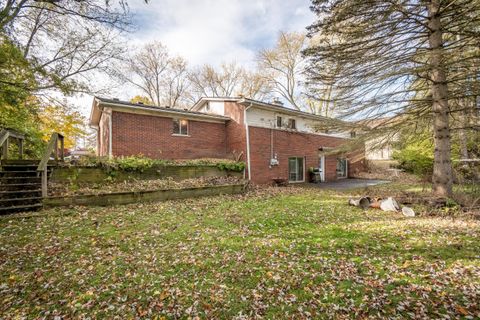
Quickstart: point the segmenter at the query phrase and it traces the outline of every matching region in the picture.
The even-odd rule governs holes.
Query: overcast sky
[[[148,4],[138,0],[134,0],[129,2],[136,31],[128,35],[131,44],[140,46],[146,43],[156,40],[160,41],[169,48],[170,52],[185,57],[191,66],[207,63],[217,65],[224,61],[234,61],[246,67],[253,67],[255,54],[259,49],[273,46],[280,31],[303,31],[313,20],[313,15],[309,9],[310,0],[150,0]],[[89,115],[92,97],[84,95],[75,100],[85,114]],[[120,99],[126,99],[135,95],[120,89],[118,94]]]

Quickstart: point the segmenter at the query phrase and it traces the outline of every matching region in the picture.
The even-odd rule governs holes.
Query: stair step
[[[31,177],[0,177],[0,182],[5,182],[1,184],[8,184],[9,181],[20,180],[30,180],[30,181],[35,179],[39,180],[43,178],[42,177],[32,176],[34,177],[29,176]]]
[[[31,191],[33,189],[37,189],[41,188],[41,182],[37,182],[39,183],[16,183],[4,184],[0,184],[0,191],[4,191],[27,190]]]
[[[4,176],[8,175],[11,176],[23,176],[28,175],[26,176],[36,175],[37,173],[36,169],[35,171],[28,170],[22,171],[13,171],[3,170],[5,171],[0,171],[0,175],[1,174]]]
[[[19,201],[25,201],[36,200],[40,200],[44,198],[40,197],[26,197],[24,198],[14,198],[0,199],[0,205],[2,202]]]
[[[36,171],[38,167],[38,165],[2,165],[1,167],[3,171]]]
[[[40,162],[40,160],[32,160],[24,159],[22,160],[19,159],[15,160],[4,160],[2,161],[2,165],[34,165],[34,164],[38,165]]]
[[[0,197],[1,195],[14,194],[18,193],[23,194],[28,193],[41,192],[41,189],[31,189],[33,190],[28,190],[6,191],[0,191]]]
[[[37,204],[25,205],[16,206],[4,207],[0,207],[0,213],[18,212],[21,211],[29,211],[41,208],[42,206],[43,208],[43,204],[39,203],[35,203]]]
[[[41,182],[37,182],[39,183],[14,183],[4,184],[0,184],[0,187],[20,187],[39,186],[41,185]]]

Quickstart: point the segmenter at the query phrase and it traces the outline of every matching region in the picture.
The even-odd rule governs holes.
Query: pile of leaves
[[[225,176],[225,177],[218,176],[216,177],[205,177],[176,181],[172,178],[147,180],[140,180],[134,179],[122,182],[110,181],[106,181],[102,183],[77,183],[73,184],[63,183],[56,183],[50,182],[48,189],[49,196],[68,196],[94,194],[101,194],[119,192],[146,191],[164,189],[176,189],[211,186],[237,184],[242,183],[244,180],[236,177]]]
[[[293,319],[324,318],[336,319],[369,318],[383,319],[388,318],[462,318],[471,319],[480,317],[480,221],[434,217],[406,218],[398,214],[372,210],[365,212],[349,207],[346,200],[351,194],[316,189],[288,188],[254,189],[245,195],[210,197],[144,204],[140,203],[125,206],[56,208],[39,212],[0,217],[0,318],[7,318],[209,318],[254,319],[289,318]]]

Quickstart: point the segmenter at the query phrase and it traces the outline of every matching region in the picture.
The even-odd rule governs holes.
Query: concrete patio
[[[362,179],[354,178],[349,179],[343,179],[331,182],[317,183],[309,183],[309,186],[312,186],[324,189],[344,190],[360,188],[364,188],[377,185],[389,183],[392,181],[384,180]]]

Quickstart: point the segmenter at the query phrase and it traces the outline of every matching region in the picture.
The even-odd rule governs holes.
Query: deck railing
[[[19,158],[22,159],[23,155],[23,142],[25,138],[25,136],[13,130],[9,129],[2,129],[0,132],[0,148],[3,150],[0,154],[0,159],[5,160],[9,157],[8,156],[9,143],[11,139],[15,139],[17,140],[18,146]]]
[[[56,161],[64,161],[64,136],[58,133],[53,133],[49,141],[46,149],[43,155],[37,168],[37,173],[41,175],[41,181],[42,197],[46,197],[48,193],[47,191],[48,181],[47,182],[48,174],[48,162],[53,152],[55,162]]]

